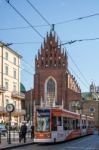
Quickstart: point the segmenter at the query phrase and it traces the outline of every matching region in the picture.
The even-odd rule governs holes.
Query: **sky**
[[[99,38],[99,0],[29,0],[35,7],[43,17],[43,18],[39,15],[35,9],[33,9],[27,0],[10,0],[10,4],[16,9],[20,12],[27,21],[27,22],[21,17],[15,11],[5,0],[0,0],[0,41],[7,43],[14,43],[10,47],[17,52],[22,55],[21,66],[21,81],[24,85],[27,90],[33,88],[34,84],[33,84],[35,69],[35,57],[43,42],[44,37],[46,37],[46,33],[50,31],[51,27],[50,24],[55,24],[55,31],[57,35],[63,44],[64,43],[72,40],[90,39],[94,39]],[[71,44],[65,44],[64,46],[68,53],[68,67],[70,71],[75,77],[80,87],[82,92],[89,92],[89,86],[93,81],[98,87],[99,83],[99,39],[96,40],[92,40],[78,41]],[[80,19],[76,19],[82,17],[86,18]],[[86,17],[91,15],[91,17]],[[45,17],[46,21],[43,19]],[[27,23],[29,21],[30,25]]]

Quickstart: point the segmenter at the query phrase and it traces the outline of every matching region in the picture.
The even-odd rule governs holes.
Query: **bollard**
[[[19,142],[21,142],[21,132],[19,132]]]
[[[1,131],[0,133],[0,144],[1,142]]]
[[[13,141],[15,141],[15,130],[13,130]]]
[[[8,129],[7,131],[7,143],[8,141]]]

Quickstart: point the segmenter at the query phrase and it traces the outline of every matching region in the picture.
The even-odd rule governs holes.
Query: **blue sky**
[[[95,38],[99,38],[99,15],[92,17],[80,20],[73,21],[68,23],[64,23],[58,24],[59,22],[63,22],[69,20],[94,14],[99,13],[99,0],[29,0],[39,11],[47,20],[51,24],[55,24],[55,30],[61,41],[64,42],[73,40],[88,39]],[[22,77],[21,79],[27,90],[33,87],[33,76],[35,72],[34,62],[35,56],[38,52],[38,48],[39,50],[42,42],[43,44],[43,39],[14,11],[9,4],[7,4],[5,0],[0,0],[0,40],[9,43],[14,43],[10,47],[16,51],[23,56],[22,63]],[[99,85],[99,68],[98,70],[99,62],[99,40],[95,40],[91,41],[76,42],[70,45],[68,43],[65,47],[69,53],[68,60],[68,64],[70,72],[74,75],[82,91],[88,91],[90,85],[92,81],[97,85]],[[47,31],[50,31],[50,27],[37,13],[27,2],[26,0],[10,0],[10,2],[35,28],[44,38],[46,35]],[[26,27],[21,29],[8,29],[11,28],[16,28],[18,27]],[[25,42],[33,42],[27,44]],[[19,44],[23,42],[25,44]],[[77,66],[79,69],[78,71]]]

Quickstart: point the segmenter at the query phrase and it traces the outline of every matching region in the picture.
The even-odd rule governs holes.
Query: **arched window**
[[[54,83],[53,79],[49,79],[47,83],[47,93],[55,95],[55,81]]]
[[[52,103],[57,100],[57,84],[56,80],[52,77],[48,77],[45,83],[45,101],[48,102],[48,101]]]

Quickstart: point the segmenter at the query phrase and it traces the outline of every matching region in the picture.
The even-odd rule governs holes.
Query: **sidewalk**
[[[27,137],[26,139],[26,143],[24,143],[23,139],[20,144],[19,142],[19,138],[18,138],[13,139],[12,137],[11,142],[11,144],[8,144],[6,136],[5,138],[4,136],[1,140],[0,146],[0,150],[7,150],[8,149],[9,150],[16,147],[21,147],[26,145],[30,145],[34,143],[33,140],[33,139]]]

